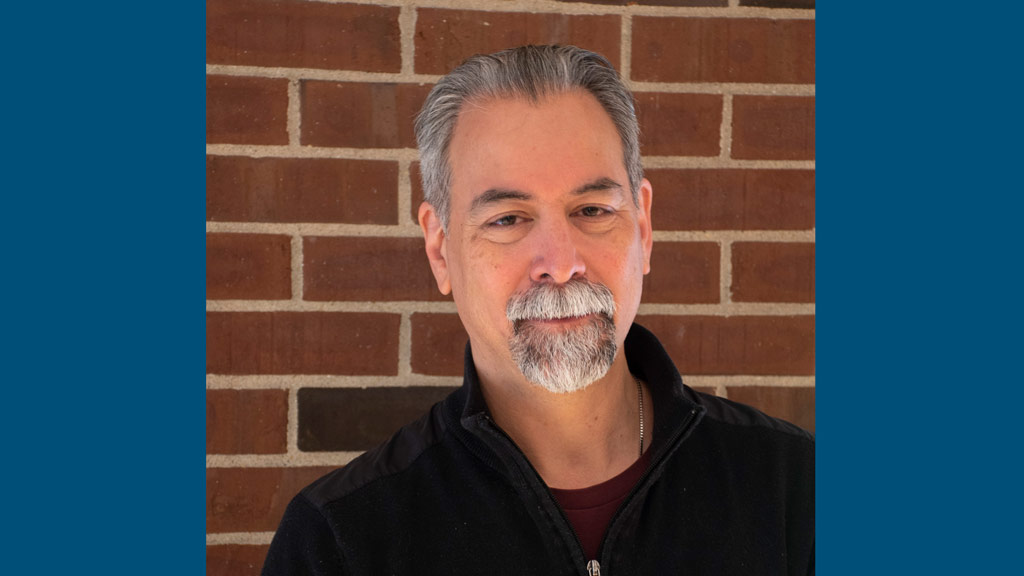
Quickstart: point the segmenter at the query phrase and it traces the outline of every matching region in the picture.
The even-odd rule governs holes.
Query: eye
[[[582,216],[588,218],[598,218],[611,214],[611,211],[599,206],[585,206],[577,212]]]
[[[496,227],[500,228],[505,227],[509,227],[513,226],[521,221],[520,217],[514,214],[510,214],[498,218],[490,222],[488,225],[492,227]]]

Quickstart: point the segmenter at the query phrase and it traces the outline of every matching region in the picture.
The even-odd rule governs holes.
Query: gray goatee
[[[509,344],[512,357],[527,380],[551,392],[568,393],[580,390],[605,375],[613,362],[617,350],[614,321],[615,303],[611,292],[606,286],[581,278],[561,284],[535,284],[524,292],[515,294],[509,299],[506,310],[507,319],[513,324],[513,334]],[[582,325],[563,330],[551,331],[533,324],[529,320],[570,318],[594,315]]]

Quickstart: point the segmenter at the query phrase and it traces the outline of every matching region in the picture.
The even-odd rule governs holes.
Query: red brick
[[[748,6],[774,8],[815,9],[815,0],[740,0],[739,4],[742,6]]]
[[[583,15],[489,12],[420,8],[418,12],[415,37],[415,72],[427,74],[445,74],[471,55],[482,53],[491,53],[514,46],[530,44],[570,44],[600,53],[618,69],[621,31],[620,17],[616,15]]]
[[[707,6],[720,7],[724,7],[728,5],[728,0],[555,0],[560,2],[626,6],[637,5],[650,5],[663,6],[686,7],[702,7]]]
[[[802,387],[776,387],[753,386],[749,387],[727,387],[728,399],[752,406],[771,416],[785,420],[813,433],[815,429],[815,389]]]
[[[285,510],[290,501],[300,490],[313,481],[331,471],[332,467],[297,467],[293,468],[207,468],[206,473],[206,533],[275,531]]]
[[[422,238],[362,237],[305,237],[304,242],[304,299],[318,301],[340,301],[452,300],[439,292],[427,259]]]
[[[287,79],[274,79],[228,76],[206,76],[206,138],[208,143],[284,145],[288,143],[287,125],[288,83]]]
[[[639,316],[636,321],[655,333],[674,361],[684,378],[689,375],[814,375],[815,328],[813,316],[745,316],[725,317],[703,316]]]
[[[311,222],[365,224],[397,224],[397,162],[388,161],[335,159],[257,158],[222,156],[207,156],[207,220],[243,222]]]
[[[316,374],[397,375],[399,315],[378,313],[278,312],[267,313],[247,312],[207,312],[207,372],[211,374]]]
[[[280,454],[286,452],[288,400],[288,392],[283,390],[206,390],[206,454]]]
[[[722,96],[709,94],[661,93],[640,93],[634,93],[641,132],[640,138],[643,155],[717,156],[720,152],[720,131],[722,120]]]
[[[652,254],[651,271],[643,280],[643,301],[647,303],[716,303],[720,301],[720,252],[718,244],[709,242],[660,242],[655,242]]]
[[[738,96],[733,97],[732,148],[732,157],[742,159],[813,160],[815,156],[815,97],[760,96]]]
[[[284,235],[216,233],[206,235],[206,299],[287,299],[291,297],[291,279],[290,266],[291,256],[290,237]]]
[[[207,0],[206,61],[217,64],[357,70],[381,72],[399,72],[401,65],[400,32],[398,22],[399,7],[311,2],[273,2],[249,0]]]
[[[686,169],[652,169],[644,172],[654,187],[653,222],[656,230],[809,230],[815,227],[815,176],[813,171],[803,170]]]
[[[414,373],[430,375],[451,376],[463,376],[465,348],[469,338],[457,314],[435,314],[415,313],[410,316],[412,337],[411,366]]]
[[[314,81],[307,81],[302,83],[301,102],[303,116],[301,141],[303,145],[364,148],[415,148],[414,120],[433,85],[382,83],[357,83]]]
[[[419,208],[424,199],[424,192],[422,184],[419,162],[411,162],[409,170],[409,174],[411,189],[411,214],[413,222],[418,222],[418,214]]]
[[[815,302],[815,243],[743,242],[737,242],[732,245],[732,283],[731,292],[733,301],[766,302]]]
[[[206,576],[259,576],[269,549],[269,545],[212,545],[206,547]]]
[[[737,18],[673,18],[637,16],[633,18],[632,55],[632,76],[634,80],[666,82],[719,82],[812,84],[815,80],[815,20],[788,20]]]

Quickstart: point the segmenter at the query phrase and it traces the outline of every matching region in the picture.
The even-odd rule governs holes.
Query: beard
[[[536,284],[524,292],[515,294],[509,299],[505,314],[513,326],[513,333],[509,343],[512,358],[528,381],[554,393],[568,393],[580,390],[604,376],[609,370],[617,352],[614,321],[615,303],[610,290],[605,286],[580,278],[561,285]],[[529,321],[585,317],[589,316],[583,324],[565,329],[551,330]]]

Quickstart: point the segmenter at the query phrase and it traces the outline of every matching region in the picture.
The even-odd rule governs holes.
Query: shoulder
[[[806,443],[813,446],[814,440],[813,434],[806,430],[784,420],[770,416],[751,406],[719,397],[691,390],[696,402],[706,408],[705,418],[706,422],[728,427],[746,428],[770,436],[790,439],[797,442]]]

